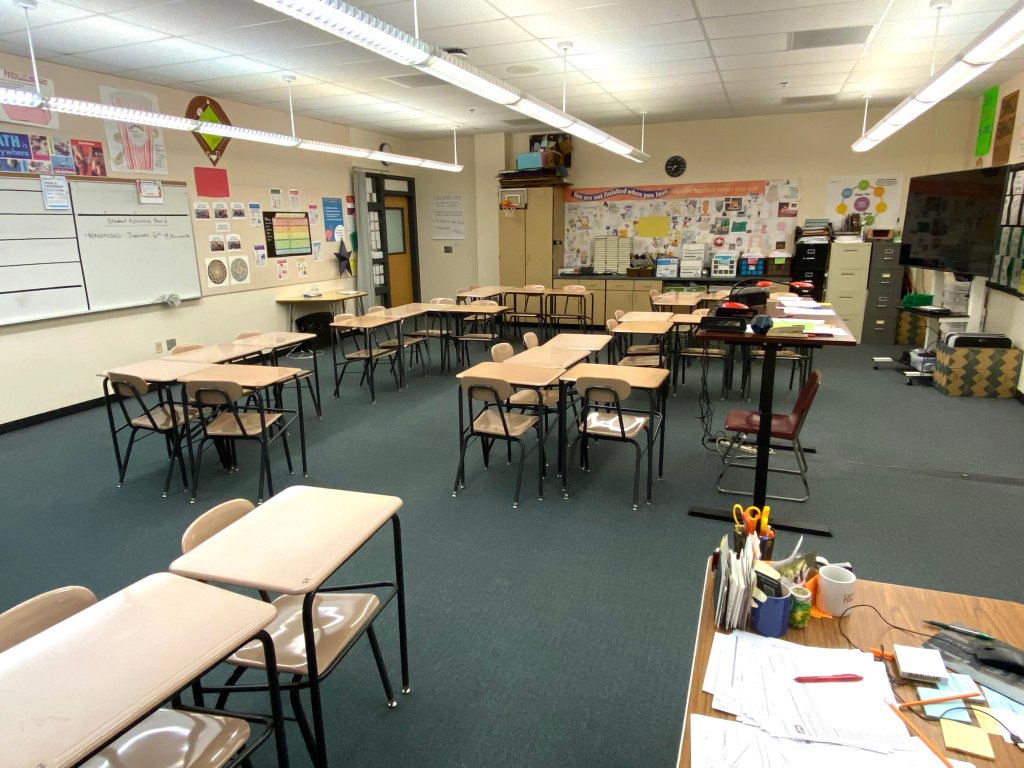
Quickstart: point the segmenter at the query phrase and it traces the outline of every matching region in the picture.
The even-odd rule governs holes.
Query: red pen
[[[863,680],[862,675],[852,674],[836,674],[838,675],[814,676],[802,676],[794,678],[794,681],[800,683],[840,682],[855,682]]]

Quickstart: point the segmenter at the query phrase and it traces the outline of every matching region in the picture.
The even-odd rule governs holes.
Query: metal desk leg
[[[272,638],[264,629],[256,635],[263,647],[267,675],[276,748],[278,765],[284,768],[288,768],[289,764],[283,710],[280,691],[276,655]]]
[[[320,768],[326,768],[328,764],[326,751],[325,730],[323,720],[323,711],[319,685],[319,671],[317,663],[314,633],[313,611],[316,589],[305,595],[303,602],[302,613],[311,705],[311,711],[313,722],[315,754],[310,755],[314,764]]]
[[[371,330],[367,327],[364,331],[364,339],[366,354],[364,361],[364,371],[365,377],[368,383],[371,395],[371,404],[375,404],[375,395],[373,374],[375,366],[373,364],[373,349],[371,341]]]
[[[396,577],[397,603],[402,675],[402,694],[411,694],[411,687],[409,670],[406,612],[405,607],[405,597],[404,568],[400,520],[397,514],[392,516]]]
[[[559,384],[558,411],[557,472],[562,479],[562,490],[565,491],[566,467],[566,446],[567,438],[566,399],[568,395],[568,384],[560,379]]]

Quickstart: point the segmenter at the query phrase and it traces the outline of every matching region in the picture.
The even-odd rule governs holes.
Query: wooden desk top
[[[364,315],[333,322],[329,325],[340,328],[371,329],[393,324],[398,322],[403,318],[388,315],[383,312],[377,312],[370,314]]]
[[[409,303],[411,304],[402,305],[395,307],[387,308],[381,313],[389,317],[401,319],[426,314],[434,306],[427,303]]]
[[[481,362],[457,374],[456,378],[460,379],[466,376],[476,376],[501,379],[515,386],[528,387],[546,387],[557,383],[562,369],[552,367],[490,362]]]
[[[673,313],[669,312],[631,311],[625,313],[620,319],[620,323],[638,321],[662,321],[671,320]]]
[[[589,376],[596,377],[612,377],[622,379],[628,382],[630,386],[637,389],[652,390],[659,388],[669,376],[669,370],[662,368],[647,368],[601,364],[581,363],[564,372],[560,377],[562,381],[573,383],[581,377]]]
[[[169,355],[163,359],[167,359],[192,362],[203,362],[211,364],[221,363],[230,360],[241,358],[256,353],[252,345],[247,345],[237,342],[227,342],[208,346],[174,355]]]
[[[278,303],[295,303],[318,302],[334,302],[349,299],[354,299],[369,296],[366,292],[355,290],[349,291],[333,290],[324,292],[320,296],[312,297],[307,297],[300,295],[278,298],[274,301]]]
[[[670,320],[675,325],[697,325],[702,317],[706,315],[691,313],[687,313],[685,314],[673,314]]]
[[[479,315],[498,314],[506,311],[509,308],[503,305],[491,306],[475,306],[467,304],[460,304],[456,305],[430,305],[429,312],[434,312],[454,314],[474,314]]]
[[[636,334],[663,335],[671,331],[674,325],[667,318],[671,317],[671,313],[665,313],[668,317],[660,320],[637,320],[622,322],[613,329],[613,333]]]
[[[305,594],[316,589],[403,506],[402,499],[392,496],[304,486],[292,486],[280,492],[237,521],[173,562],[169,568],[172,572],[183,576],[288,594]]]
[[[164,572],[149,576],[0,654],[0,735],[5,765],[56,768],[75,765],[245,642],[272,621],[277,611],[271,604]]]
[[[160,358],[111,367],[107,372],[96,374],[103,377],[111,373],[136,376],[150,383],[170,383],[178,381],[180,377],[199,370],[204,370],[210,367],[207,362],[193,362],[169,358]]]
[[[460,298],[481,298],[485,299],[503,295],[505,292],[517,290],[515,286],[495,286],[481,286],[476,288],[458,292],[456,295]]]
[[[857,583],[856,602],[874,605],[890,623],[924,632],[937,631],[922,623],[924,618],[953,623],[961,623],[988,633],[1012,645],[1024,647],[1024,605],[1019,603],[875,582],[859,579]],[[679,768],[690,768],[689,714],[697,714],[734,719],[711,708],[712,696],[701,691],[714,633],[714,602],[712,573],[709,565],[706,574],[678,764]],[[922,639],[888,627],[870,608],[853,610],[841,623],[852,642],[863,651],[882,644],[889,650],[894,643],[917,646]],[[802,645],[842,648],[849,647],[840,634],[838,619],[812,619],[804,630],[790,629],[782,639]],[[978,765],[1024,766],[1024,753],[994,735],[990,739],[996,755],[996,762],[978,761]],[[928,721],[910,715],[912,721],[941,749],[944,744],[938,721]],[[905,699],[909,696],[917,699],[914,686],[894,686],[894,690]],[[953,759],[966,759],[952,752]]]
[[[613,336],[605,334],[587,334],[559,333],[541,346],[548,348],[575,349],[583,349],[592,352],[597,352],[605,348],[611,341]]]
[[[844,331],[846,335],[840,336],[789,335],[757,335],[750,333],[699,329],[696,335],[698,339],[705,339],[737,344],[754,344],[758,345],[773,344],[781,346],[857,346],[857,341],[841,318],[837,316],[814,317]],[[771,317],[781,317],[782,309],[775,303],[769,310]]]
[[[564,369],[568,368],[589,357],[590,351],[586,349],[538,346],[514,355],[506,360],[503,364],[514,364]]]
[[[275,349],[290,346],[316,338],[316,334],[310,333],[272,331],[262,333],[257,335],[236,340],[236,344],[256,347],[260,349]]]
[[[304,373],[304,369],[292,367],[234,364],[223,364],[205,368],[178,378],[181,383],[201,381],[234,382],[247,389],[260,389],[281,383]]]

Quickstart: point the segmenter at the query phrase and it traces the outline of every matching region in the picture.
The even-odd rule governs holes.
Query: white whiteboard
[[[72,211],[45,211],[37,176],[20,178],[0,177],[0,325],[150,304],[164,294],[176,294],[182,299],[199,298],[200,286],[187,187],[164,184],[163,205],[139,205],[134,181],[70,181]]]

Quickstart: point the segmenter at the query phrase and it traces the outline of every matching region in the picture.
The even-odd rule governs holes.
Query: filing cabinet
[[[810,271],[826,271],[829,266],[830,243],[821,244],[817,243],[810,244],[804,243],[797,243],[795,250],[795,254],[792,260],[792,273],[794,277]]]
[[[831,304],[838,317],[844,322],[858,341],[862,340],[871,253],[871,246],[867,243],[832,243],[830,255],[826,298]]]
[[[871,247],[871,261],[868,274],[867,293],[864,315],[864,343],[870,343],[890,345],[894,343],[903,282],[904,268],[899,262],[900,250],[904,246],[898,243],[886,242],[874,242]]]

